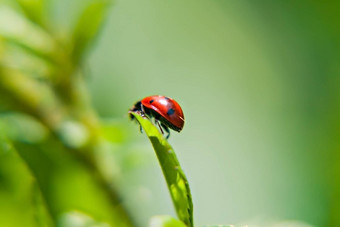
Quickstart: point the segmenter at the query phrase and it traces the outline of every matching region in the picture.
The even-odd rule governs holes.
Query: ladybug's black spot
[[[155,101],[153,99],[148,102],[151,104]]]
[[[167,97],[163,97],[167,100],[169,100],[171,99]]]
[[[169,115],[169,116],[173,114],[174,114],[175,110],[172,108],[167,111],[167,115]]]

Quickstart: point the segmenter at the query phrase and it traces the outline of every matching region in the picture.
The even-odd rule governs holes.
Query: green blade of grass
[[[145,119],[138,114],[131,112],[143,128],[151,142],[158,158],[160,164],[169,189],[171,196],[173,202],[179,219],[184,222],[187,226],[192,227],[193,225],[193,206],[192,199],[189,186],[188,181],[179,163],[175,153],[173,149],[166,139],[162,135],[154,125],[147,119]]]

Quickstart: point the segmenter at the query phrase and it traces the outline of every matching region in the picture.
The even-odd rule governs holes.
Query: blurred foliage
[[[184,227],[187,225],[185,225],[181,222],[175,219],[170,216],[154,216],[150,221],[150,227]]]
[[[0,115],[1,151],[0,191],[1,201],[0,207],[1,213],[0,226],[132,226],[133,221],[120,196],[112,177],[103,162],[98,161],[108,140],[101,133],[101,124],[90,104],[84,82],[84,75],[81,69],[88,50],[92,45],[105,19],[110,2],[97,0],[89,3],[76,21],[72,33],[59,35],[48,15],[47,0],[19,1],[0,4],[0,77],[1,111]],[[113,129],[111,137],[116,137]],[[113,161],[107,165],[114,165]]]

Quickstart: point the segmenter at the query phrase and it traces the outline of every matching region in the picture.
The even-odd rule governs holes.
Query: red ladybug
[[[156,96],[150,96],[146,97],[140,101],[139,101],[129,110],[133,112],[137,112],[143,116],[146,116],[152,119],[152,117],[164,135],[163,128],[168,134],[166,138],[168,139],[170,135],[169,128],[178,132],[182,131],[184,124],[184,117],[183,112],[179,104],[174,100],[168,97],[164,96],[154,95]],[[134,117],[131,113],[130,116],[131,120],[134,120]],[[142,128],[141,129],[142,132]]]

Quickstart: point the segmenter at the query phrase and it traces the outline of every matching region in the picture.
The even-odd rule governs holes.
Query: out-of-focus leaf
[[[193,226],[193,206],[191,194],[189,186],[188,181],[183,171],[180,166],[175,153],[173,149],[167,141],[152,123],[147,119],[145,119],[138,114],[132,112],[132,113],[141,125],[145,131],[151,142],[153,146],[161,166],[164,175],[178,216],[180,220],[184,222],[189,227]]]
[[[20,157],[9,141],[4,135],[5,133],[0,123],[0,202],[0,211],[1,215],[0,220],[0,226],[25,226],[29,227],[44,226],[52,226],[51,218],[47,211],[39,189],[27,166]]]
[[[108,7],[112,1],[106,0],[94,0],[86,7],[80,16],[73,30],[72,41],[71,46],[72,44],[72,57],[75,64],[81,62],[89,47],[93,44],[94,40],[97,36],[99,31],[102,26],[105,19],[107,13]]]
[[[78,211],[72,211],[74,212],[69,212],[62,215],[61,216],[58,221],[58,226],[65,227],[109,227],[111,226],[107,223],[99,222],[95,220],[89,216],[84,213],[82,213]]]
[[[149,227],[186,227],[186,225],[182,222],[170,216],[164,215],[158,215],[160,216],[155,216],[150,219]]]
[[[46,5],[45,5],[47,0],[16,0],[28,18],[33,22],[45,28],[46,28],[47,24],[46,17]]]
[[[0,6],[0,37],[2,37],[6,40],[16,44],[23,47],[33,53],[44,58],[52,56],[53,53],[56,49],[56,44],[51,36],[41,28],[25,18],[19,14],[11,8],[6,6]]]
[[[252,226],[245,225],[246,226],[240,225],[228,225],[218,224],[216,225],[206,225],[203,227],[252,227]],[[255,227],[257,226],[253,226],[254,227]]]
[[[10,113],[6,113],[0,114],[0,126],[2,133],[6,134],[6,136],[12,140],[18,141],[22,141],[28,143],[35,143],[39,142],[43,140],[47,137],[48,132],[46,128],[39,122],[35,119],[27,115],[17,113],[13,113],[9,112]]]
[[[8,108],[12,108],[12,110],[24,112],[40,118],[42,119],[44,123],[54,127],[59,123],[62,118],[62,113],[60,110],[60,103],[58,99],[55,95],[50,87],[46,84],[40,82],[28,77],[24,74],[8,68],[4,68],[0,66],[0,94],[2,98],[2,101],[7,101],[8,105]]]
[[[203,227],[256,227],[260,226],[265,227],[313,227],[313,226],[308,224],[301,221],[297,221],[289,220],[288,221],[284,221],[276,223],[262,223],[266,221],[264,221],[260,223],[252,224],[247,224],[225,225],[221,224],[211,225],[206,225]]]
[[[54,226],[52,221],[51,217],[46,208],[46,204],[42,195],[40,189],[38,185],[35,180],[32,190],[32,205],[33,205],[35,210],[35,214],[34,214],[37,224],[37,226]]]
[[[40,56],[35,55],[27,51],[23,51],[22,47],[16,45],[9,42],[5,42],[7,43],[3,45],[2,52],[0,49],[0,55],[2,55],[0,58],[0,64],[6,67],[15,69],[24,73],[28,76],[41,80],[45,80],[46,81],[50,80],[54,70],[54,65],[47,59],[45,59]],[[1,47],[1,41],[0,44]]]
[[[37,144],[29,144],[18,142],[14,144],[20,156],[24,159],[38,183],[52,217],[55,222],[61,221],[65,213],[71,211],[76,210],[85,214],[98,223],[108,223],[112,226],[117,226],[128,227],[132,226],[119,211],[121,210],[121,204],[112,204],[106,192],[96,179],[97,175],[92,171],[70,150],[66,148],[60,143],[51,138],[43,143]]]

